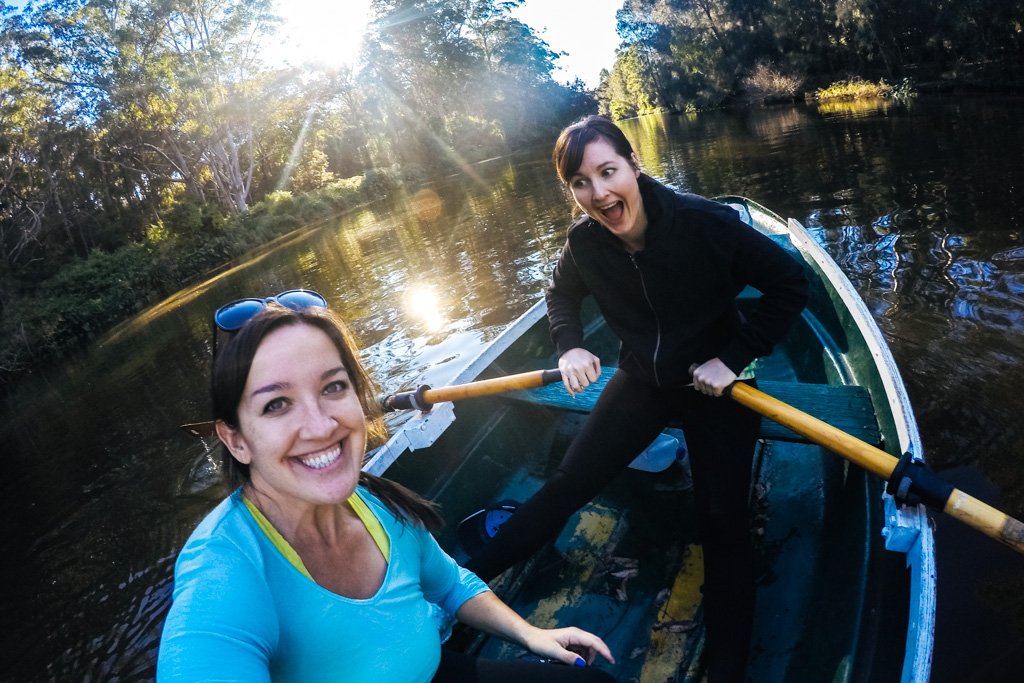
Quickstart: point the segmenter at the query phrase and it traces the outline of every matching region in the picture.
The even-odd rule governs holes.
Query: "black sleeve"
[[[753,286],[762,293],[752,310],[748,312],[736,335],[718,354],[719,359],[737,375],[755,358],[769,354],[776,343],[780,341],[800,314],[808,299],[808,283],[804,273],[803,265],[770,238],[742,222],[738,218],[731,226],[736,230],[732,265],[734,278],[739,282]]]
[[[557,262],[545,293],[551,338],[554,343],[558,358],[571,348],[583,347],[583,330],[580,316],[582,300],[588,293],[588,289],[583,280],[572,254],[571,241],[567,239]]]

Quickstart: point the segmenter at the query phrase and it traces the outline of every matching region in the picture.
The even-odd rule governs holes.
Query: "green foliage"
[[[551,139],[577,109],[580,92],[551,80],[558,55],[530,28],[511,15],[522,0],[476,0],[454,3],[437,0],[376,0],[370,4],[378,20],[373,25],[362,56],[367,65],[360,78],[371,85],[367,120],[370,139],[380,140],[374,160],[364,168],[414,163],[425,169],[446,171],[462,163],[506,152],[513,145]]]
[[[474,158],[483,158],[496,155],[505,151],[503,132],[498,123],[484,118],[462,114],[454,114],[446,118],[446,125],[447,132],[452,140],[458,140],[460,150]]]
[[[369,198],[379,198],[386,197],[393,193],[400,185],[400,180],[394,171],[383,169],[371,169],[366,173],[360,189],[363,195]]]
[[[294,196],[292,192],[287,190],[278,190],[268,194],[264,199],[263,202],[265,206],[272,207],[276,210],[279,207],[288,207],[294,202]]]
[[[361,177],[337,181],[315,192],[296,195],[288,191],[274,191],[244,215],[228,217],[214,205],[199,206],[187,199],[169,208],[164,219],[150,226],[147,240],[108,252],[97,250],[74,261],[35,288],[24,291],[5,311],[0,332],[0,381],[17,370],[76,349],[120,321],[173,293],[176,287],[207,275],[210,271],[296,229],[320,225],[339,212],[363,202],[394,192],[402,182],[392,170],[374,170]]]
[[[300,192],[309,192],[324,187],[335,180],[335,174],[329,170],[329,160],[326,153],[319,149],[313,148],[307,150],[293,172],[291,178],[291,185],[294,190]]]
[[[111,253],[95,252],[88,257],[78,260],[42,285],[35,296],[20,299],[15,310],[20,309],[21,326],[27,331],[31,354],[46,356],[77,348],[95,335],[135,312],[142,306],[165,294],[159,275],[150,265],[152,253],[145,246],[128,246]]]

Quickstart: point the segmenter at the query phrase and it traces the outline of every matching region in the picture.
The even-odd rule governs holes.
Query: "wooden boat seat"
[[[866,388],[854,385],[838,385],[758,380],[759,389],[775,398],[815,417],[872,445],[879,445],[881,437],[874,410]],[[509,398],[579,413],[589,413],[616,368],[603,368],[599,380],[574,398],[568,395],[560,382],[545,387],[506,394]],[[761,426],[760,437],[764,439],[803,443],[808,443],[807,439],[765,417]]]

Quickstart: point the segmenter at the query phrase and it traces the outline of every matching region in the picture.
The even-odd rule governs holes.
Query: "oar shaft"
[[[811,441],[837,453],[865,469],[885,479],[890,477],[898,461],[895,457],[850,435],[759,390],[741,382],[737,382],[731,387],[730,394],[732,398],[743,405],[807,438]]]
[[[744,383],[737,382],[729,389],[729,395],[737,402],[851,461],[855,464],[887,480],[891,477],[899,459],[779,400]],[[983,533],[1024,554],[1024,524],[979,500],[955,488],[950,487],[952,491],[942,508],[944,512]]]
[[[546,374],[553,372],[549,370],[540,370],[478,381],[460,385],[453,385],[425,391],[424,398],[431,403],[437,403],[491,395],[517,390],[524,390],[541,387],[554,381],[558,381],[561,377],[560,373],[553,378]]]
[[[556,369],[534,371],[434,389],[424,386],[415,391],[403,392],[386,397],[382,402],[384,410],[395,410],[414,409],[427,410],[436,403],[486,396],[517,390],[523,390],[541,387],[560,380],[562,374]]]

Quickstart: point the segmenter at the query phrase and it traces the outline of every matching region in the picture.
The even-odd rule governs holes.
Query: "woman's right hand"
[[[539,656],[556,660],[568,665],[581,667],[592,665],[598,655],[614,665],[615,660],[605,642],[596,635],[575,627],[552,629],[542,629],[531,626],[521,643],[529,650]]]
[[[563,380],[563,384],[570,395],[574,396],[585,389],[592,383],[597,381],[601,372],[600,360],[584,348],[578,347],[569,350],[560,357],[558,365]]]

